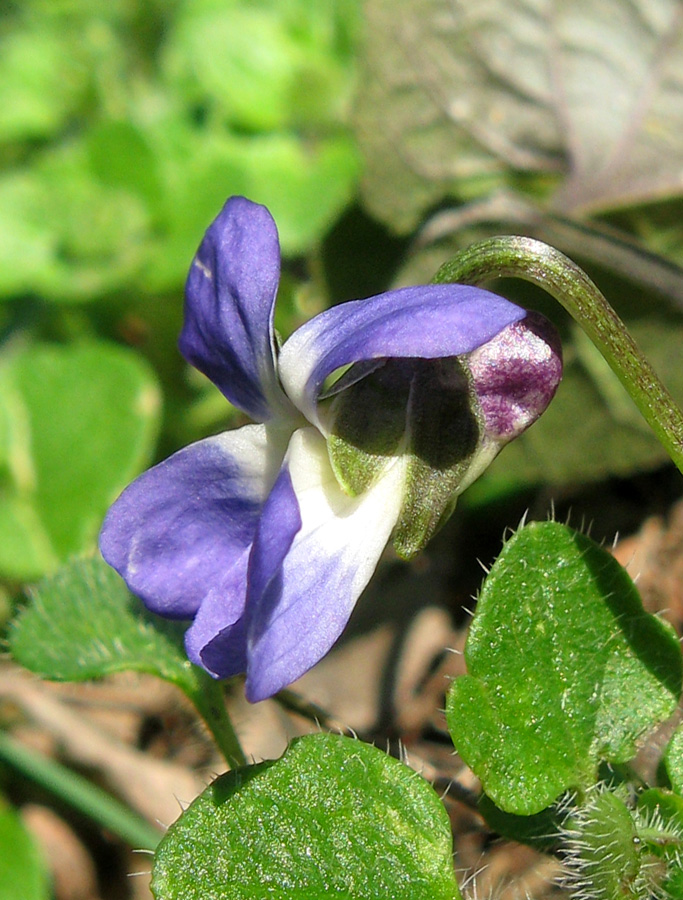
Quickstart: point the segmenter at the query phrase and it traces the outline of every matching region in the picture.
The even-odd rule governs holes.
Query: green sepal
[[[583,891],[594,900],[620,900],[625,897],[639,898],[638,884],[641,874],[641,859],[640,846],[632,814],[624,802],[614,793],[607,791],[599,791],[588,798],[587,802],[577,810],[565,832],[565,864],[567,875],[567,885],[574,897]]]
[[[636,820],[639,840],[656,856],[669,859],[678,867],[683,861],[683,797],[674,792],[659,788],[653,788],[643,792],[638,799]]]
[[[457,497],[488,464],[497,451],[484,440],[477,400],[472,391],[466,363],[457,356],[434,360],[388,359],[372,372],[336,394],[330,409],[331,432],[328,442],[331,464],[341,486],[353,496],[368,490],[395,457],[402,456],[405,469],[404,496],[401,514],[394,533],[394,546],[401,557],[410,558],[420,551],[453,511]]]
[[[562,830],[566,876],[565,884],[575,896],[589,896],[595,900],[621,900],[625,897],[639,898],[654,897],[675,900],[681,896],[681,864],[683,860],[683,798],[669,791],[658,789],[645,790],[639,797],[635,809],[626,792],[621,794],[600,789],[590,793],[584,802],[569,815],[567,827]]]
[[[639,796],[636,817],[638,836],[643,846],[643,850],[649,854],[650,865],[646,871],[650,876],[649,895],[667,900],[683,900],[683,798],[677,794],[663,789],[656,788],[645,791]]]

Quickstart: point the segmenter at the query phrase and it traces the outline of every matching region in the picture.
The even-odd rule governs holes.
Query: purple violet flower
[[[533,422],[549,403],[561,376],[561,353],[551,324],[492,293],[472,286],[434,285],[406,288],[329,308],[299,328],[278,351],[273,330],[273,313],[279,278],[280,256],[277,229],[268,210],[241,197],[232,197],[209,228],[192,264],[186,287],[185,321],[180,340],[181,353],[256,423],[197,442],[145,472],[124,491],[108,512],[100,537],[101,552],[150,610],[164,617],[193,620],[185,635],[188,657],[218,678],[245,673],[248,700],[263,700],[302,675],[327,653],[343,630],[390,537],[398,526],[408,533],[402,545],[410,552],[423,543],[452,509],[453,497],[477,476],[501,446]],[[406,391],[401,430],[412,435],[397,442],[385,441],[390,451],[354,447],[354,391],[388,391],[392,398]],[[452,431],[465,407],[473,439],[442,467],[442,454],[425,464],[416,446],[445,431],[430,424],[433,410]],[[410,530],[415,509],[428,510],[417,538]],[[377,407],[379,430],[395,431],[396,417],[387,425]],[[350,365],[350,369],[326,392],[329,376]],[[373,410],[364,406],[364,420],[372,432]]]

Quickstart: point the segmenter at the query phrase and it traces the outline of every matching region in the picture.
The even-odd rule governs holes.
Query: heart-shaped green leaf
[[[549,0],[545,3],[497,0],[482,5],[461,0],[407,0],[397,16],[393,0],[371,0],[366,6],[371,41],[366,42],[366,65],[358,103],[357,129],[367,160],[365,187],[367,200],[377,215],[404,232],[414,226],[423,212],[446,195],[479,197],[504,182],[537,195],[564,179],[553,200],[554,209],[566,212],[610,209],[681,193],[680,170],[683,159],[683,116],[679,100],[683,75],[683,40],[677,0],[634,0],[626,4],[619,0]]]
[[[211,784],[170,829],[157,850],[151,886],[157,900],[247,900],[340,897],[386,900],[452,900],[460,897],[453,870],[449,820],[436,793],[419,775],[370,745],[338,735],[318,734],[295,740],[281,759],[229,772]]]
[[[121,489],[139,472],[151,453],[161,409],[155,376],[141,358],[130,351],[102,341],[70,346],[34,345],[7,356],[0,368],[0,575],[27,581],[46,573],[72,554],[91,548],[105,511]]]
[[[683,725],[677,728],[670,740],[663,757],[664,766],[673,790],[679,795],[683,795]]]
[[[644,611],[637,590],[623,568],[606,551],[584,535],[558,523],[548,522],[524,526],[507,542],[484,584],[466,646],[467,675],[454,680],[447,703],[448,726],[457,750],[482,781],[485,792],[506,812],[527,815],[548,807],[565,789],[590,787],[596,780],[599,761],[625,762],[635,754],[638,740],[674,710],[681,687],[681,654],[675,635],[665,623]]]
[[[11,623],[9,634],[10,652],[21,665],[44,678],[63,681],[83,681],[126,670],[150,673],[184,686],[190,677],[191,667],[183,648],[181,627],[146,612],[139,600],[130,594],[121,578],[100,557],[72,560],[52,576],[46,578],[30,591],[28,602]]]

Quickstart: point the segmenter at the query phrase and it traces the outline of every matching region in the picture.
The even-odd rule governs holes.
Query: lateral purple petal
[[[208,596],[220,597],[225,605],[225,615],[234,622],[242,614],[245,590],[238,594],[234,589],[232,570],[253,539],[261,507],[278,470],[282,456],[269,440],[265,425],[252,425],[192,444],[143,474],[125,490],[108,512],[100,536],[100,547],[105,560],[122,575],[132,592],[139,596],[151,611],[168,617],[187,618],[195,615]]]
[[[326,378],[337,369],[349,364],[373,359],[399,357],[436,358],[459,355],[473,350],[486,342],[508,325],[522,318],[526,311],[497,295],[476,287],[459,285],[429,285],[399,289],[367,299],[344,303],[323,312],[300,327],[285,343],[280,353],[279,370],[282,383],[291,400],[313,424],[321,427],[316,410],[317,399]]]
[[[186,285],[185,319],[179,342],[180,350],[188,361],[213,381],[229,400],[257,421],[267,421],[286,401],[276,377],[273,314],[280,273],[280,254],[277,228],[267,209],[242,197],[231,197],[206,233],[191,266]]]
[[[214,591],[204,599],[190,627],[185,634],[185,645],[188,657],[192,662],[204,668],[217,678],[227,678],[245,672],[247,667],[244,605],[246,600],[248,563],[250,548],[247,548],[225,575],[221,593]],[[226,598],[234,598],[233,602],[226,602]]]
[[[249,597],[264,595],[271,586],[269,581],[281,578],[283,561],[301,524],[298,504],[288,471],[284,468],[279,475],[265,503],[249,558],[245,557],[241,568],[245,594],[247,582]],[[248,670],[246,615],[237,621],[231,621],[220,601],[212,598],[203,604],[186,636],[186,647],[191,660],[218,677],[225,678]]]
[[[253,702],[266,698],[301,676],[327,653],[342,632],[358,598],[374,571],[400,511],[402,468],[397,464],[369,491],[355,499],[341,492],[329,464],[325,440],[312,427],[294,433],[287,456],[288,478],[278,478],[276,502],[266,504],[252,552],[247,601],[247,663],[246,698]],[[300,515],[301,529],[294,531]]]

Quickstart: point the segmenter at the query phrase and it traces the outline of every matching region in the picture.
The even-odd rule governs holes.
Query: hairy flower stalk
[[[277,351],[272,324],[280,261],[277,230],[268,210],[241,197],[230,198],[207,232],[192,265],[186,287],[185,321],[180,340],[181,353],[256,423],[192,444],[142,475],[115,501],[102,527],[101,552],[149,609],[165,617],[192,620],[185,637],[188,657],[219,679],[246,672],[246,695],[252,702],[268,697],[310,669],[338,639],[391,534],[401,555],[415,554],[451,512],[458,494],[477,477],[501,447],[531,424],[547,407],[561,376],[561,352],[555,331],[546,320],[478,287],[448,284],[411,287],[332,307],[301,326]]]

